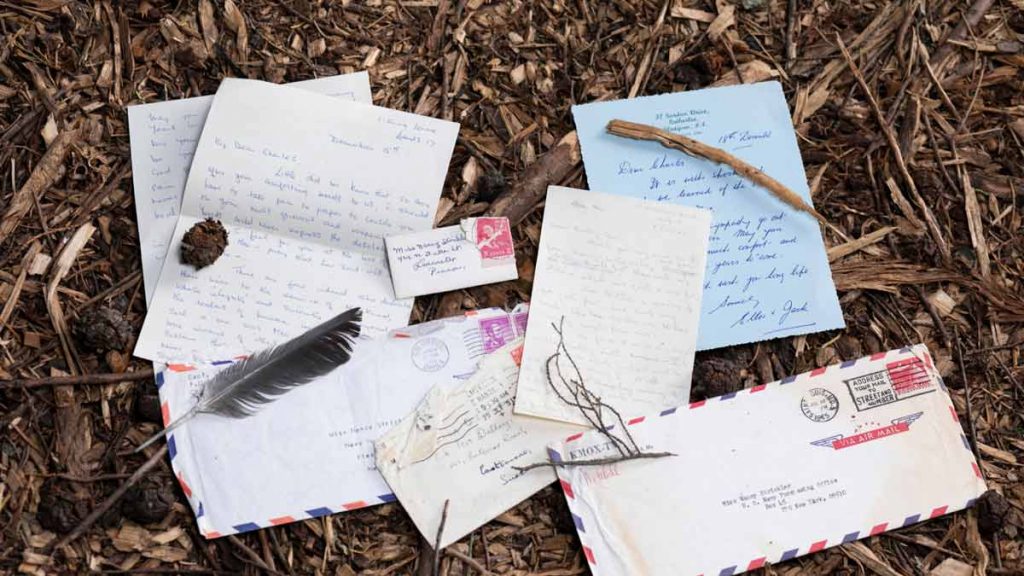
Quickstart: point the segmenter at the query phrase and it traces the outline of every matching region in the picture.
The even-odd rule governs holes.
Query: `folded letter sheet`
[[[210,95],[136,105],[127,107],[131,148],[132,171],[144,286],[147,302],[151,300],[179,213],[189,170],[214,96]],[[291,83],[289,86],[345,100],[371,104],[372,100],[367,72],[354,73]]]
[[[408,323],[412,300],[396,300],[387,271],[383,237],[431,228],[459,125],[418,115],[331,98],[300,89],[249,80],[225,79],[215,96],[190,169],[179,219],[134,354],[152,360],[217,360],[250,353],[287,340],[339,312],[356,306],[363,308],[363,335],[378,336]],[[208,217],[220,219],[229,232],[228,247],[215,264],[198,270],[179,261],[181,238],[192,225]]]
[[[594,575],[737,574],[969,507],[986,488],[950,398],[926,348],[920,345],[851,361],[673,409],[664,410],[630,422],[630,432],[638,444],[677,456],[599,466],[561,467],[557,470],[586,555]],[[604,435],[589,431],[551,447],[553,460],[591,459],[614,455]]]

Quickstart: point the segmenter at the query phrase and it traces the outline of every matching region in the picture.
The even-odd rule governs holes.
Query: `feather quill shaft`
[[[134,450],[138,452],[199,414],[203,413],[238,419],[250,416],[264,405],[272,402],[292,389],[315,380],[351,360],[354,340],[360,335],[361,310],[355,307],[278,346],[267,349],[238,362],[218,373],[205,383],[202,395],[193,407]]]

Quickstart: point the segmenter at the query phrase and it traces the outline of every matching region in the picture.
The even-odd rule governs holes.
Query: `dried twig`
[[[545,375],[549,387],[562,402],[576,408],[592,427],[596,429],[608,439],[618,452],[618,456],[596,459],[565,461],[550,461],[534,463],[523,467],[513,466],[516,470],[523,472],[542,467],[594,466],[611,464],[628,460],[669,457],[676,455],[668,452],[643,452],[633,438],[620,413],[613,407],[605,403],[595,394],[586,387],[581,371],[565,344],[564,325],[564,315],[557,326],[552,322],[552,328],[558,336],[558,342],[555,353],[547,358]],[[623,431],[624,437],[620,437],[611,431],[614,426]],[[613,424],[606,423],[606,411],[615,419]],[[563,358],[568,364],[563,372],[562,362]],[[571,370],[569,377],[565,374]]]
[[[719,148],[708,145],[688,137],[648,125],[616,119],[609,122],[606,130],[611,134],[627,138],[657,142],[666,147],[684,152],[688,155],[727,165],[735,170],[737,174],[766,189],[780,200],[795,209],[810,214],[823,224],[827,224],[826,219],[795,192],[754,166]]]
[[[442,539],[443,533],[447,518],[450,500],[446,499],[443,507],[441,519],[438,528],[435,540],[434,547],[435,553],[433,567],[433,572],[434,576],[438,576],[440,573],[440,564],[442,556],[440,543]]]
[[[54,386],[101,385],[152,379],[155,371],[149,367],[134,372],[118,373],[90,374],[61,377],[50,377],[30,379],[19,379],[7,381],[0,381],[0,391],[19,388],[26,389]]]
[[[964,387],[964,394],[966,409],[966,415],[968,422],[968,427],[970,434],[970,444],[982,475],[984,477],[984,471],[980,466],[982,461],[979,450],[977,440],[977,432],[973,416],[972,403],[970,396],[970,388],[963,357],[963,351],[959,332],[954,326],[954,340],[956,344],[957,358]]]
[[[785,45],[785,50],[784,57],[787,68],[791,66],[795,60],[797,55],[796,44],[797,20],[797,0],[788,0],[786,12]]]
[[[503,216],[508,218],[511,225],[515,226],[529,214],[545,196],[549,185],[562,183],[580,163],[582,157],[577,133],[573,131],[562,137],[557,143],[535,162],[529,165],[515,184],[493,201],[486,214],[490,216]]]
[[[557,462],[551,461],[534,463],[523,467],[516,467],[517,470],[525,472],[536,468],[549,467],[554,468],[559,467],[600,466],[612,464],[628,460],[647,459],[653,459],[676,456],[677,454],[670,452],[640,452],[626,456],[617,456],[601,458],[580,460],[575,460],[564,462]]]

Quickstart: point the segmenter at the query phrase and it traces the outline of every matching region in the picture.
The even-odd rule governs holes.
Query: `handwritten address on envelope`
[[[595,189],[648,200],[710,209],[714,214],[709,241],[698,349],[710,349],[748,342],[842,328],[844,324],[818,224],[810,216],[793,210],[767,192],[734,173],[733,169],[662,147],[657,143],[631,140],[607,134],[605,128],[610,119],[621,119],[653,125],[723,149],[760,168],[810,202],[810,193],[782,88],[777,81],[574,106],[573,110],[589,184]]]
[[[509,223],[506,218],[466,218],[458,225],[426,231],[387,237],[385,242],[396,298],[405,298],[442,292],[514,279],[518,277]]]

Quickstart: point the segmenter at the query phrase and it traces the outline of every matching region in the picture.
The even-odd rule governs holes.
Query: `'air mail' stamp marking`
[[[813,388],[806,393],[801,400],[800,404],[803,414],[812,421],[821,423],[830,421],[835,417],[838,412],[839,404],[837,397],[831,392],[823,388]]]

